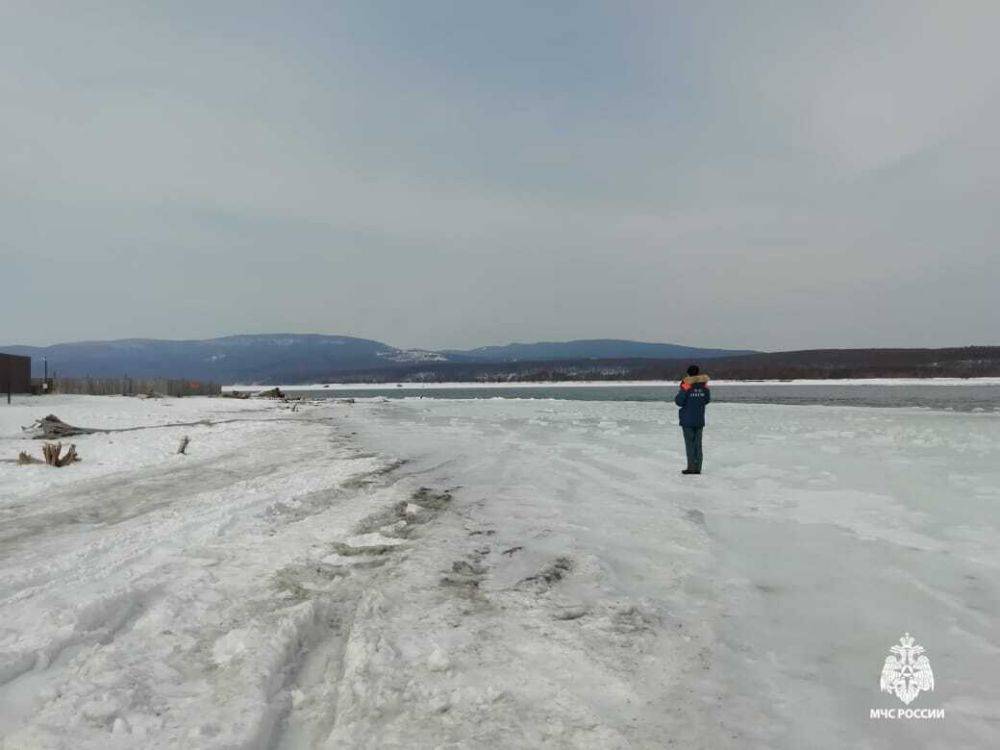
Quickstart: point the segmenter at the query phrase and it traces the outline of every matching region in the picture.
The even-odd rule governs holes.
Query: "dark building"
[[[0,353],[0,392],[26,393],[30,391],[31,358],[29,357]]]

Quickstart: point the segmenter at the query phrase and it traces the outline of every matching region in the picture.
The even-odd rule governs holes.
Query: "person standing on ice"
[[[679,409],[679,422],[683,432],[687,457],[687,468],[682,471],[683,474],[700,474],[702,463],[702,434],[705,423],[705,409],[711,398],[708,382],[708,376],[700,373],[700,368],[696,365],[692,365],[687,368],[687,374],[680,383],[680,389],[674,399]]]

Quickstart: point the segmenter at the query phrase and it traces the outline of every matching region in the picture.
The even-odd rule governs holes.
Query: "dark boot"
[[[685,475],[696,474],[700,473],[698,471],[690,468],[685,468],[681,473]]]

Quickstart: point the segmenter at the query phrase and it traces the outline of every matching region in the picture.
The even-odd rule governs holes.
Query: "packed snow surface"
[[[685,748],[1000,747],[1000,588],[1000,418],[923,410],[712,404],[705,440],[705,475],[682,478],[682,444],[672,403],[429,399],[293,405],[252,400],[44,397],[0,407],[0,460],[42,444],[22,437],[19,428],[50,412],[77,426],[124,430],[73,438],[84,462],[61,468],[0,462],[0,746],[7,748],[681,747]],[[909,707],[944,709],[943,720],[870,720],[870,709],[904,707],[878,688],[883,662],[905,631],[927,650],[936,684]],[[191,437],[186,456],[175,453],[183,435]]]

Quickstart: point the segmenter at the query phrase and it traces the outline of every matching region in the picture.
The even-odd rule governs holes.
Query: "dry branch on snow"
[[[40,460],[24,451],[20,452],[17,461],[19,465],[39,464],[44,463],[50,466],[57,467],[62,467],[81,460],[76,451],[75,445],[70,445],[64,455],[62,452],[62,443],[45,443],[42,448],[42,452],[44,460]]]
[[[98,432],[97,430],[72,426],[64,422],[54,415],[51,414],[22,429],[36,439],[55,439]]]
[[[71,444],[65,454],[61,456],[62,450],[62,443],[47,443],[43,445],[43,454],[46,464],[57,467],[61,467],[79,460],[75,447],[76,446]]]

